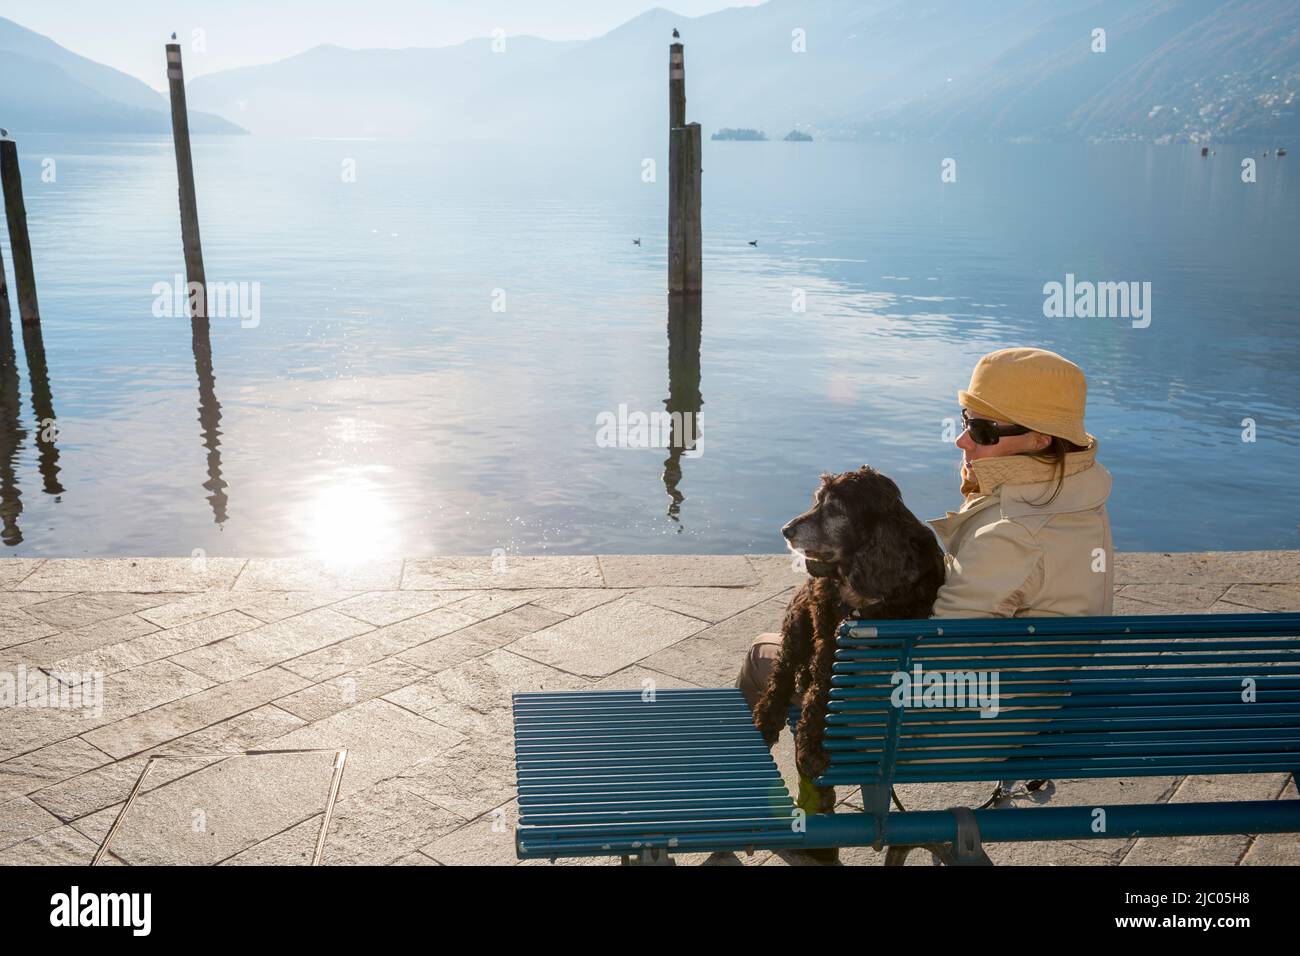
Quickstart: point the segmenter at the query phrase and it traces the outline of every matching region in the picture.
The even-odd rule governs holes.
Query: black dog
[[[796,761],[800,775],[811,781],[823,773],[829,763],[823,743],[838,624],[847,617],[866,619],[927,618],[946,575],[942,551],[933,533],[906,508],[895,482],[865,464],[859,470],[834,476],[824,475],[811,509],[793,519],[781,530],[793,551],[803,555],[812,578],[797,591],[787,609],[782,628],[783,643],[766,688],[755,709],[754,721],[770,747],[776,742],[797,688],[802,692],[800,720],[796,731]],[[833,788],[820,788],[820,812],[831,812],[834,800]]]

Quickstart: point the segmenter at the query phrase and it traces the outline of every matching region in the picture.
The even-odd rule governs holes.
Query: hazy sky
[[[529,34],[555,39],[578,39],[600,35],[656,5],[692,17],[729,7],[756,5],[764,0],[571,0],[202,0],[0,0],[0,15],[47,36],[72,51],[135,76],[159,89],[166,87],[158,43],[174,31],[187,42],[197,27],[205,31],[206,52],[184,49],[187,77],[229,68],[274,61],[326,42],[348,47],[442,46],[503,29],[508,35]]]

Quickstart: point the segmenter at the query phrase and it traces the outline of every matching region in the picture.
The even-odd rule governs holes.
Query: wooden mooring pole
[[[40,320],[37,290],[28,231],[16,142],[6,138],[0,140],[0,182],[3,188],[5,209],[15,278],[15,289],[18,309],[23,325],[38,324]]]
[[[701,174],[701,130],[698,123],[685,124],[685,90],[683,45],[675,42],[670,48],[670,83],[669,205],[668,282],[670,295],[699,295],[702,290]]]
[[[701,128],[697,122],[671,130],[670,138],[669,286],[669,294],[696,295],[702,292],[701,217]]]
[[[669,86],[670,130],[685,125],[685,90],[684,67],[684,48],[682,43],[672,43],[670,47],[670,81]]]
[[[11,316],[3,252],[0,247],[0,323],[2,323],[5,329],[9,329],[10,317]]]
[[[192,321],[207,321],[206,284],[201,246],[188,123],[186,95],[179,43],[166,43],[167,76],[169,81],[171,112],[177,169],[183,246],[191,315]]]

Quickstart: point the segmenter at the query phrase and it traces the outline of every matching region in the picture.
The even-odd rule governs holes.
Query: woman
[[[1096,459],[1098,441],[1083,428],[1087,381],[1079,367],[1056,353],[1036,348],[1008,348],[989,353],[977,362],[968,388],[958,392],[964,428],[954,444],[963,451],[961,490],[965,498],[958,511],[930,521],[946,550],[947,575],[933,608],[934,617],[972,617],[1108,615],[1112,612],[1112,542],[1106,506],[1112,477]],[[754,639],[736,682],[751,707],[758,701],[780,647],[780,634],[766,633]]]
[[[966,498],[958,511],[931,522],[946,550],[947,573],[933,610],[934,617],[1110,615],[1113,602],[1112,543],[1106,504],[1112,484],[1110,474],[1096,461],[1097,440],[1084,429],[1086,382],[1082,370],[1061,356],[1039,348],[1009,348],[989,353],[977,363],[968,389],[958,391],[965,427],[955,444],[963,451],[961,491]]]
[[[1112,485],[1110,474],[1096,461],[1097,440],[1083,429],[1087,382],[1079,367],[1056,353],[1036,348],[1007,348],[989,353],[977,362],[968,388],[958,392],[964,429],[954,443],[962,450],[961,489],[964,499],[959,509],[931,522],[946,551],[946,576],[933,608],[933,616],[961,618],[1024,616],[1108,615],[1112,612],[1113,554],[1106,502]],[[752,709],[761,695],[780,648],[780,634],[767,633],[754,640],[736,682]]]

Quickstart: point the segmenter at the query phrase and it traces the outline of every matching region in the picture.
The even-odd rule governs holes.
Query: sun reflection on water
[[[401,536],[396,512],[378,484],[365,475],[349,474],[335,477],[303,506],[301,522],[313,556],[328,563],[341,565],[394,556],[400,553]]]

